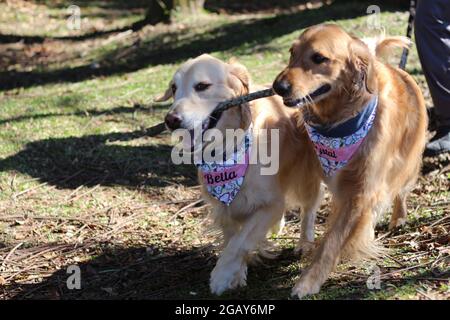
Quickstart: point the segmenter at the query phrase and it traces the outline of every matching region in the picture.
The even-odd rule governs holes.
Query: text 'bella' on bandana
[[[229,206],[236,197],[242,186],[249,163],[250,153],[252,142],[252,125],[247,130],[245,134],[244,140],[228,159],[220,163],[216,162],[202,162],[201,164],[197,164],[198,169],[200,170],[208,193],[226,205]]]
[[[339,170],[343,168],[351,159],[360,146],[372,127],[375,118],[378,101],[377,97],[374,97],[361,113],[355,117],[331,129],[326,131],[316,126],[310,125],[305,121],[305,125],[309,136],[315,148],[316,153],[326,176],[331,177]],[[339,136],[340,133],[345,133],[341,136]]]

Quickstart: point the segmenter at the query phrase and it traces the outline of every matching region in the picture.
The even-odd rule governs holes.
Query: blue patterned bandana
[[[335,127],[328,129],[310,124],[305,121],[305,126],[312,142],[324,172],[327,177],[333,176],[336,172],[344,167],[351,159],[362,143],[372,127],[376,114],[378,102],[378,98],[374,97],[364,109],[355,117]]]

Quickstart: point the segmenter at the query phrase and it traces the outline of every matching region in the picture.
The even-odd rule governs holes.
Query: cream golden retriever
[[[262,99],[227,110],[220,115],[210,116],[219,102],[262,88],[251,86],[249,74],[245,67],[235,62],[226,63],[208,55],[202,55],[183,64],[175,74],[166,92],[158,101],[163,101],[173,98],[173,103],[166,116],[165,123],[170,130],[185,129],[192,132],[196,124],[201,124],[202,130],[215,128],[223,132],[227,129],[241,129],[250,133],[253,147],[260,141],[269,149],[279,153],[277,169],[273,174],[262,174],[262,169],[267,165],[253,157],[257,149],[252,147],[250,151],[252,158],[258,161],[248,164],[243,182],[237,194],[231,203],[224,203],[210,193],[206,179],[210,179],[200,169],[198,174],[204,197],[212,206],[214,220],[223,232],[224,246],[216,265],[212,271],[210,281],[210,288],[212,292],[219,295],[226,290],[246,285],[247,264],[256,251],[263,249],[268,232],[280,223],[288,203],[300,206],[303,214],[300,240],[297,250],[309,249],[314,239],[313,229],[316,211],[321,201],[320,165],[315,156],[313,147],[304,128],[298,125],[299,111],[284,107],[282,99],[277,96]],[[263,136],[261,129],[279,130],[279,137],[275,142],[270,135]]]
[[[426,136],[427,118],[424,100],[417,84],[406,72],[381,62],[377,55],[390,52],[391,47],[408,45],[402,38],[386,38],[377,45],[375,55],[363,41],[350,35],[336,25],[327,24],[308,28],[293,44],[289,64],[274,81],[273,88],[284,100],[286,106],[299,108],[303,111],[308,133],[315,146],[315,150],[323,168],[324,180],[332,194],[331,211],[328,230],[316,251],[311,264],[302,274],[292,293],[299,297],[318,292],[340,258],[376,256],[380,251],[374,240],[374,227],[377,217],[393,200],[394,206],[389,228],[400,226],[405,222],[407,213],[406,199],[418,176]]]

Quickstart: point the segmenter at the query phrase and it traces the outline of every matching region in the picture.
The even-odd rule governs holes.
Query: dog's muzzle
[[[297,99],[287,98],[283,97],[283,101],[286,106],[289,107],[301,107],[307,104],[312,103],[313,103],[315,99],[316,99],[322,95],[325,94],[331,90],[331,85],[327,84],[324,84],[312,92],[305,96]]]

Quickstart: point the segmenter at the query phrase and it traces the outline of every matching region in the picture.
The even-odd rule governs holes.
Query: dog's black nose
[[[182,118],[178,114],[173,112],[169,112],[166,116],[165,118],[165,122],[168,128],[172,130],[176,130],[176,129],[180,128],[182,122]]]
[[[291,91],[291,85],[287,80],[283,79],[279,80],[276,80],[273,85],[273,88],[275,92],[279,95],[283,97],[290,95]]]

